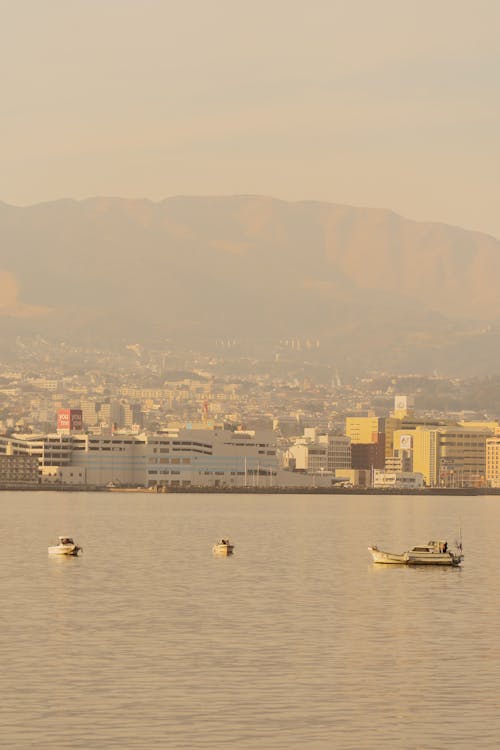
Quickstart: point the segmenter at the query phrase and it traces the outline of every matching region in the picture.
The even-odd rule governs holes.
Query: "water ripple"
[[[3,524],[0,549],[0,665],[2,740],[11,749],[66,747],[78,750],[223,747],[320,750],[371,747],[425,750],[451,745],[457,750],[497,748],[500,729],[498,547],[496,543],[500,506],[490,498],[281,497],[80,495],[57,493],[0,493]],[[452,537],[460,518],[466,534],[464,569],[425,569],[372,565],[365,549],[370,542],[398,550],[431,537]],[[79,558],[49,559],[46,547],[59,533],[73,533],[85,551]],[[210,546],[223,534],[237,543],[231,558],[214,558]]]

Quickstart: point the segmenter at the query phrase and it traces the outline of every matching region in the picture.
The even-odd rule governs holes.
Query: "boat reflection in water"
[[[384,564],[421,565],[429,565],[456,566],[460,565],[464,558],[461,542],[458,542],[455,550],[449,550],[447,541],[441,540],[430,541],[426,544],[417,546],[403,553],[393,553],[381,550],[375,545],[369,546],[368,549],[372,555],[373,562]]]

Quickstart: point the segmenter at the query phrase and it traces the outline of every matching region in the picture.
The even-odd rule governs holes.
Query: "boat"
[[[77,556],[82,549],[78,544],[76,544],[72,538],[67,536],[58,536],[59,543],[57,545],[49,546],[48,549],[48,554],[57,555],[66,555]]]
[[[213,547],[214,554],[225,555],[229,555],[233,553],[234,547],[235,546],[230,543],[229,539],[221,539],[221,541],[216,543]]]
[[[385,564],[424,565],[433,565],[456,566],[460,565],[464,558],[461,542],[457,542],[456,550],[449,550],[447,541],[441,540],[432,540],[424,545],[418,545],[403,553],[393,553],[381,550],[375,545],[369,546],[368,549],[372,554],[373,562]]]

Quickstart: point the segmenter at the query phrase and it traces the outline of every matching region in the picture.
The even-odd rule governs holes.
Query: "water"
[[[426,750],[451,745],[458,749],[498,748],[500,732],[499,597],[498,585],[500,500],[494,497],[270,496],[20,493],[0,493],[0,734],[3,748],[139,749],[166,748],[312,749],[381,747]],[[416,568],[372,565],[366,547],[370,542],[397,552],[429,538],[454,538],[461,518],[466,558],[462,569]],[[72,534],[85,550],[79,558],[48,558],[46,546],[60,534]],[[210,547],[222,535],[236,544],[234,557],[214,558]]]

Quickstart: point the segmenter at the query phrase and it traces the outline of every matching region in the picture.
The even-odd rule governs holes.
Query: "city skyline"
[[[198,352],[151,351],[134,344],[115,352],[51,346],[44,340],[20,343],[16,357],[0,363],[0,388],[2,399],[0,414],[0,486],[20,489],[26,484],[68,483],[75,488],[136,487],[209,488],[299,489],[342,488],[403,489],[497,488],[500,484],[500,401],[497,377],[460,379],[418,375],[399,377],[382,372],[343,381],[335,367],[293,359],[302,346],[311,358],[322,342],[278,342],[283,360],[277,369],[266,361],[250,360],[238,351],[237,341],[220,342],[219,356]]]

